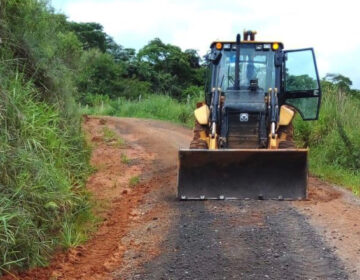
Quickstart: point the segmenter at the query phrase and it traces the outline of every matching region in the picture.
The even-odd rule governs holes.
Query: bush
[[[191,100],[195,99],[199,99],[199,98],[202,94],[204,90],[202,87],[196,86],[192,85],[194,86],[190,86],[183,91],[181,95],[181,99],[184,103],[184,101],[188,102]]]
[[[122,89],[120,94],[118,95],[120,96],[131,100],[138,99],[149,94],[151,91],[151,84],[148,82],[144,81],[140,81],[136,79],[124,79],[121,83]]]

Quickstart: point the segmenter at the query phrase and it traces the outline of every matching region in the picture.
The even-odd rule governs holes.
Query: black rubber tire
[[[287,126],[280,126],[279,131],[278,129],[278,134],[281,138],[281,134],[285,133],[286,135],[286,140],[279,143],[279,149],[291,149],[296,148],[296,146],[294,140],[294,128],[292,123]]]
[[[190,144],[190,149],[208,149],[207,141],[200,139],[200,132],[205,131],[206,133],[206,126],[200,124],[195,120],[194,132],[194,136],[192,141]]]

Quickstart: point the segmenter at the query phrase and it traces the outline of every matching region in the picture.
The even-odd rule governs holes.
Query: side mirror
[[[214,50],[214,51],[211,52],[208,56],[209,61],[213,63],[215,65],[217,65],[219,62],[222,56],[222,53],[219,51]]]

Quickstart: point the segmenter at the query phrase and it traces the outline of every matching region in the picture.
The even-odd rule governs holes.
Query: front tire
[[[208,145],[206,141],[202,139],[201,138],[200,134],[201,132],[205,132],[206,134],[207,128],[205,125],[201,125],[197,120],[195,120],[195,124],[193,132],[194,132],[193,140],[191,141],[190,145],[190,149],[208,149]]]
[[[288,124],[290,125],[284,126],[280,126],[278,133],[280,137],[280,139],[286,139],[279,142],[279,149],[292,149],[296,148],[296,146],[294,140],[294,128],[292,123]]]

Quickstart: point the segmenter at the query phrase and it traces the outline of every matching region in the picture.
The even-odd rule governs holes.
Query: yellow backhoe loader
[[[293,132],[292,121],[297,111],[305,121],[318,119],[321,97],[321,90],[314,52],[312,48],[293,50],[284,50],[282,42],[269,42],[255,41],[255,31],[245,31],[241,41],[239,33],[234,41],[216,41],[211,44],[207,60],[209,65],[208,82],[205,91],[205,101],[197,104],[197,108],[194,113],[195,117],[194,137],[188,149],[181,149],[179,153],[178,196],[180,200],[205,199],[265,199],[294,200],[306,198],[308,169],[307,160],[308,149],[296,149],[293,140]]]

